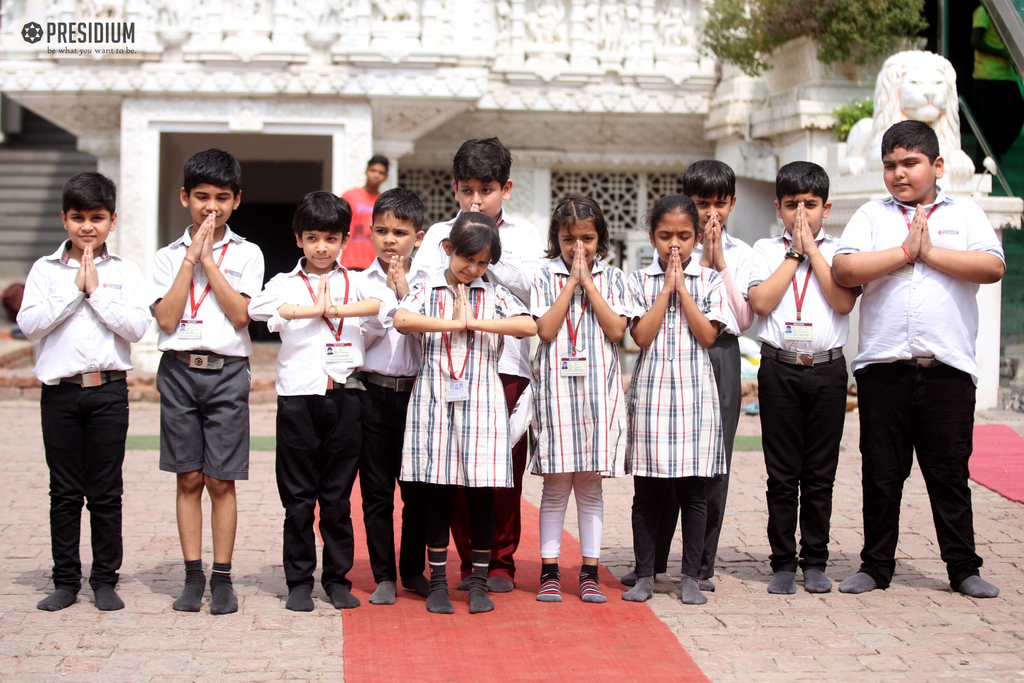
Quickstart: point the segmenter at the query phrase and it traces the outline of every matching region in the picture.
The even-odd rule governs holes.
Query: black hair
[[[695,204],[691,198],[685,195],[669,195],[658,200],[648,213],[645,222],[648,227],[649,235],[653,237],[655,230],[664,216],[673,213],[680,213],[690,218],[696,234],[700,225],[699,214]]]
[[[820,165],[806,161],[795,161],[782,166],[778,171],[776,179],[776,195],[779,202],[786,196],[808,193],[818,197],[824,202],[828,201],[829,189],[829,178],[827,172]]]
[[[689,197],[726,199],[735,196],[735,174],[732,168],[720,160],[705,159],[693,163],[688,166],[683,175],[683,193]]]
[[[484,249],[488,249],[490,253],[490,264],[496,264],[501,258],[501,243],[498,229],[493,219],[483,213],[473,212],[462,212],[455,221],[448,237],[443,240],[450,243],[455,254],[468,258],[473,256]]]
[[[103,208],[113,215],[116,209],[116,185],[112,180],[97,172],[81,172],[69,178],[63,186],[62,197],[62,211],[66,213],[73,209],[81,211]]]
[[[375,164],[380,164],[384,166],[386,172],[390,170],[390,164],[389,160],[386,156],[380,155],[373,155],[367,163],[367,170],[371,166]]]
[[[422,229],[425,213],[425,208],[421,200],[415,192],[402,188],[393,188],[381,194],[375,201],[372,214],[372,220],[376,221],[379,217],[389,214],[396,220],[410,222],[417,233]]]
[[[341,233],[344,238],[349,234],[352,214],[350,206],[346,200],[326,191],[315,191],[307,194],[300,199],[293,217],[292,226],[293,232],[300,238],[305,231],[321,231],[331,233]]]
[[[897,148],[901,148],[926,155],[933,165],[940,154],[940,147],[938,138],[933,128],[929,124],[919,121],[908,120],[899,122],[891,126],[883,135],[881,147],[881,154],[883,158]]]
[[[504,187],[509,179],[512,161],[512,156],[510,150],[502,144],[497,137],[479,139],[472,139],[462,143],[453,160],[453,177],[456,183],[475,179],[485,184],[496,180],[500,186]]]
[[[558,258],[561,254],[559,243],[559,233],[561,228],[588,221],[592,221],[598,236],[597,257],[604,258],[608,253],[610,246],[610,238],[606,220],[599,206],[593,198],[587,196],[569,194],[565,196],[557,205],[552,215],[549,230],[548,248],[545,256],[550,259]]]
[[[193,154],[186,161],[184,167],[184,187],[186,194],[190,194],[193,188],[204,183],[212,185],[219,188],[230,187],[233,195],[237,195],[240,191],[241,175],[241,168],[237,160],[229,153],[222,150],[211,148]]]

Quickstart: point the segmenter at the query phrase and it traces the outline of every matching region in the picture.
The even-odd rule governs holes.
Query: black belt
[[[389,376],[371,372],[363,372],[363,378],[366,382],[398,392],[408,392],[412,390],[416,380],[416,376],[408,377],[399,377]]]
[[[838,359],[843,357],[843,347],[838,347],[825,351],[813,353],[802,353],[787,351],[762,342],[761,347],[761,353],[762,357],[793,365],[804,366],[812,366]]]
[[[61,378],[60,382],[80,385],[84,388],[99,386],[115,381],[126,379],[127,374],[126,371],[115,370],[113,371],[103,371],[77,374],[73,376]]]
[[[328,376],[327,391],[332,391],[342,389],[366,391],[357,373],[351,373],[344,383],[337,382],[332,378]]]
[[[225,364],[234,362],[247,360],[247,357],[241,357],[225,356],[209,352],[197,351],[199,352],[181,351],[173,352],[175,359],[187,365],[191,368],[214,371],[222,369]]]
[[[943,365],[943,363],[934,357],[915,357],[908,359],[900,359],[896,361],[899,363],[916,367],[927,368]]]

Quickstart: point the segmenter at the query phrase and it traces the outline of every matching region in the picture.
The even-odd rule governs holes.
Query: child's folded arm
[[[34,266],[27,280],[22,305],[17,316],[18,326],[29,340],[36,341],[44,336],[71,316],[84,301],[85,293],[76,287],[72,278],[50,281],[39,267]]]
[[[738,327],[740,332],[747,330],[753,322],[754,318],[754,312],[749,302],[745,297],[741,287],[735,281],[732,275],[731,269],[728,267],[719,272],[725,284],[727,300],[728,304],[736,319]]]
[[[122,278],[120,291],[104,287],[97,288],[86,300],[105,326],[117,335],[132,343],[140,341],[150,326],[152,319],[146,299],[146,292],[143,286],[141,273],[135,265],[129,262],[122,261]]]
[[[1004,261],[998,256],[992,253],[981,251],[964,251],[954,250],[938,247],[933,247],[926,253],[922,253],[919,258],[933,268],[959,279],[978,284],[988,284],[997,282],[1003,277],[1006,267]]]
[[[471,319],[469,329],[477,331],[500,334],[522,338],[533,336],[537,333],[537,324],[528,313],[524,312],[520,314],[505,318],[481,319]]]

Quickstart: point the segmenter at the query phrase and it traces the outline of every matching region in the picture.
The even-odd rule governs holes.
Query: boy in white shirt
[[[335,609],[356,608],[361,602],[351,594],[351,581],[346,577],[354,561],[354,543],[349,500],[358,468],[361,444],[361,407],[363,386],[353,374],[363,363],[364,351],[359,321],[346,319],[378,315],[382,300],[367,297],[364,279],[339,265],[338,259],[348,240],[352,212],[346,201],[328,192],[311,192],[300,200],[291,225],[304,256],[292,271],[274,276],[248,306],[252,319],[266,321],[270,330],[281,334],[281,348],[278,356],[276,389],[278,396],[276,476],[281,500],[285,509],[283,561],[288,588],[287,610],[310,612],[314,609],[312,591],[317,560],[313,525],[319,503],[319,528],[323,544],[322,586]]]
[[[1000,589],[980,577],[981,558],[976,554],[968,463],[972,450],[975,398],[978,370],[975,348],[978,326],[977,292],[979,285],[999,281],[1006,265],[1002,247],[985,212],[971,199],[947,196],[936,184],[945,171],[937,137],[930,125],[915,120],[893,124],[882,139],[883,179],[891,197],[863,205],[847,225],[835,261],[835,280],[848,286],[863,285],[858,353],[853,363],[860,407],[863,502],[865,541],[858,572],[841,583],[840,592],[857,594],[889,586],[894,572],[903,484],[909,475],[915,451],[928,490],[938,542],[952,590],[977,598],[996,598]]]
[[[54,591],[36,605],[39,610],[57,611],[74,604],[81,586],[80,532],[83,498],[90,515],[93,560],[90,583],[98,610],[119,610],[125,606],[115,590],[122,558],[122,474],[129,409],[126,371],[132,369],[129,344],[140,340],[151,322],[139,267],[110,253],[105,241],[117,224],[115,183],[97,172],[84,172],[69,178],[63,189],[62,221],[69,237],[52,255],[39,259],[30,271],[17,321],[28,340],[40,341],[34,373],[43,384],[40,404],[45,455],[50,474],[50,520]]]

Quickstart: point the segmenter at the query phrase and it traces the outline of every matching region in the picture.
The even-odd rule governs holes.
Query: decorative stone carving
[[[416,0],[373,0],[374,18],[381,21],[388,22],[418,22],[420,19],[420,8]]]
[[[525,22],[528,37],[531,43],[535,44],[553,46],[567,46],[566,28],[564,23],[565,17],[565,5],[559,0],[541,0],[526,17]]]
[[[969,183],[975,170],[970,157],[961,149],[956,74],[948,60],[933,53],[921,51],[907,51],[896,54],[885,61],[876,81],[873,119],[863,119],[855,124],[848,138],[846,157],[839,162],[840,175],[855,175],[871,171],[882,171],[882,165],[879,152],[883,135],[892,124],[905,120],[918,120],[928,123],[935,130],[939,140],[941,153],[945,160],[947,173],[955,186]]]

